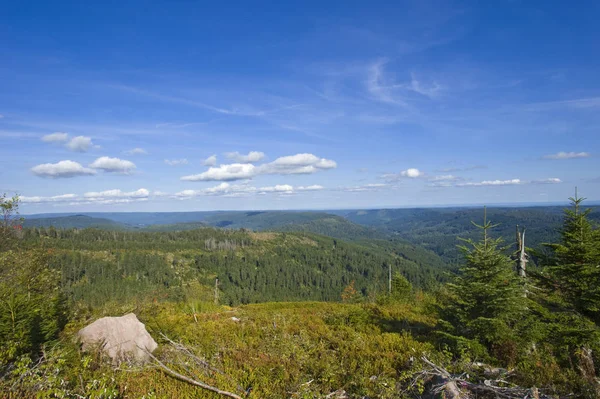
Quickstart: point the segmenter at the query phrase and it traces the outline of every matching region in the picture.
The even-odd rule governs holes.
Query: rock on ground
[[[131,360],[141,362],[148,361],[150,357],[146,351],[152,352],[157,348],[157,344],[147,331],[144,324],[139,321],[135,314],[130,313],[121,317],[105,317],[97,320],[78,332],[78,336],[83,345],[82,349],[87,350],[98,346],[116,363],[125,360]]]

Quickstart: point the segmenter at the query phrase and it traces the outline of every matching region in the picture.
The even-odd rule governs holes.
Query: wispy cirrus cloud
[[[68,137],[69,137],[68,133],[60,132],[54,132],[56,133],[49,134],[42,136],[41,140],[44,142],[53,143],[64,143],[68,141]]]
[[[145,149],[137,147],[130,150],[124,152],[125,154],[130,155],[147,155],[148,153]]]
[[[516,179],[500,180],[487,180],[479,182],[463,182],[455,184],[454,186],[459,187],[473,187],[508,186],[520,185],[535,184],[557,184],[562,183],[562,180],[558,178],[545,178],[547,179],[529,180]]]
[[[82,195],[72,194],[73,193],[53,196],[21,196],[20,199],[24,204],[54,204],[59,205],[61,204],[71,206],[75,205],[96,204],[109,204],[126,203],[140,201],[147,201],[151,196],[149,190],[143,188],[134,191],[128,192],[117,189],[95,192],[87,192]]]
[[[307,191],[317,191],[325,189],[322,185],[299,186],[294,186],[287,184],[282,184],[271,186],[257,187],[244,184],[239,185],[222,182],[219,185],[204,189],[196,190],[183,190],[174,194],[172,197],[180,199],[189,199],[204,196],[216,196],[235,197],[255,195],[276,194],[282,194],[289,195]]]
[[[591,156],[591,154],[587,152],[561,152],[563,151],[553,154],[546,155],[542,157],[543,159],[552,160],[565,160],[570,159],[587,158]]]
[[[444,173],[448,173],[459,172],[476,170],[481,169],[487,169],[487,166],[483,165],[469,165],[467,166],[459,166],[443,168],[437,169],[437,172]]]
[[[186,165],[188,164],[188,160],[184,158],[180,159],[166,159],[165,158],[164,163],[170,166]]]
[[[378,191],[392,187],[388,184],[382,183],[369,183],[369,184],[354,186],[339,187],[338,190],[349,192],[365,192]]]

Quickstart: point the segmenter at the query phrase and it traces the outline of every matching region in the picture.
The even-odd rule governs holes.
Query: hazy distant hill
[[[92,217],[84,215],[72,215],[68,216],[49,217],[41,218],[25,218],[24,227],[51,227],[68,229],[66,228],[76,228],[80,229],[85,228],[93,228],[117,230],[127,229],[127,226],[109,219]]]
[[[461,255],[456,245],[460,243],[456,237],[476,238],[478,233],[472,222],[480,223],[483,218],[483,207],[471,208],[433,208],[397,209],[310,211],[219,211],[197,212],[128,212],[72,214],[46,214],[26,216],[26,226],[46,226],[83,228],[88,227],[107,229],[133,229],[145,231],[182,231],[208,226],[231,229],[247,228],[256,231],[268,230],[309,232],[347,240],[400,239],[433,251],[448,263],[455,263],[461,261]],[[500,225],[493,229],[493,234],[503,237],[508,245],[514,242],[516,224],[527,229],[527,246],[540,247],[542,243],[556,241],[558,237],[558,229],[562,222],[563,206],[538,207],[492,207],[487,209],[488,219]],[[600,206],[592,206],[591,220],[600,220]]]
[[[477,208],[445,208],[359,210],[340,212],[347,219],[355,223],[375,228],[402,238],[431,250],[443,257],[448,262],[457,262],[461,256],[457,246],[459,242],[456,237],[477,238],[479,232],[472,222],[481,224],[483,220],[483,207]],[[559,237],[558,230],[562,224],[564,207],[556,206],[549,207],[531,207],[517,208],[513,207],[487,208],[487,219],[499,225],[492,230],[492,234],[503,237],[507,245],[514,242],[516,225],[527,229],[526,238],[527,247],[540,247],[543,242],[555,242]],[[591,220],[600,221],[600,207],[592,206]]]

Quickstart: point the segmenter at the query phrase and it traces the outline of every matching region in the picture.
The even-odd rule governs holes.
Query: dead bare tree
[[[527,266],[526,266],[529,260],[529,255],[525,251],[525,228],[521,233],[517,224],[516,229],[516,235],[517,251],[516,255],[517,269],[519,276],[526,279],[527,275],[526,272]]]

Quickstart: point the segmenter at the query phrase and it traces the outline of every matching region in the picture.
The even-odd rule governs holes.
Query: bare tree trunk
[[[215,281],[214,297],[214,301],[215,305],[218,305],[219,301],[219,291],[218,289],[219,281],[217,277]]]
[[[516,228],[517,248],[517,270],[520,277],[526,278],[526,267],[529,257],[525,251],[525,230],[524,228],[522,234],[519,230],[518,224]]]

